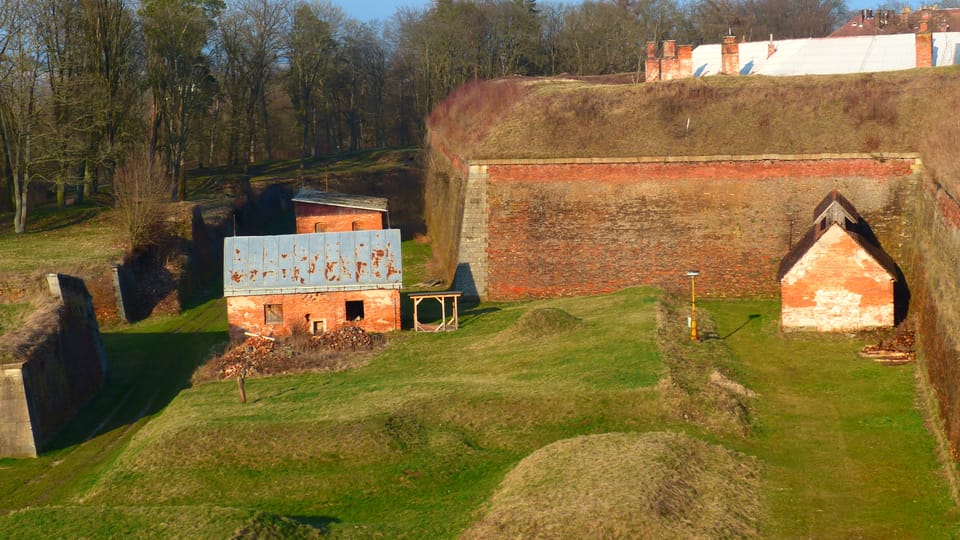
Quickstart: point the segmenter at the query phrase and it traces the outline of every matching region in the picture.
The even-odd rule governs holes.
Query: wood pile
[[[915,332],[910,324],[898,326],[891,338],[884,339],[875,345],[867,345],[861,350],[860,355],[880,363],[894,365],[912,362],[915,358]]]
[[[310,370],[335,370],[343,364],[342,358],[346,352],[367,351],[373,349],[382,342],[381,336],[369,334],[359,327],[344,327],[337,330],[307,337],[301,336],[285,340],[278,340],[256,336],[249,337],[214,360],[216,373],[221,378],[243,377],[254,375],[267,375]]]

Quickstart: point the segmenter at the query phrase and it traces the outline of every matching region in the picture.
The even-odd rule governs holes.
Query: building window
[[[283,315],[282,304],[264,304],[264,320],[265,324],[283,324]]]
[[[352,231],[359,231],[360,229],[360,221],[353,221],[352,224]]]
[[[345,305],[346,313],[346,321],[362,321],[364,318],[364,303],[361,299],[360,301],[346,301]]]
[[[327,226],[325,222],[316,222],[314,226],[315,230],[315,233],[321,233],[326,232],[327,228]]]
[[[325,318],[320,320],[316,320],[312,321],[312,326],[311,328],[312,334],[321,334],[327,331],[327,327]]]

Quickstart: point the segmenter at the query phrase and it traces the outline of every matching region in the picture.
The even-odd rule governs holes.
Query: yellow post
[[[691,278],[691,322],[690,326],[691,330],[690,337],[691,341],[698,341],[698,336],[696,315],[695,292],[695,278],[699,275],[699,271],[695,270],[691,270],[685,274]]]

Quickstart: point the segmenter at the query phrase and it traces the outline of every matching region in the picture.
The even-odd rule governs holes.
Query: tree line
[[[567,5],[523,0],[436,0],[423,9],[402,8],[386,22],[362,22],[349,18],[337,5],[322,0],[0,0],[0,210],[14,210],[14,231],[23,233],[32,192],[54,192],[59,205],[82,201],[111,183],[120,164],[132,156],[149,161],[169,184],[171,200],[186,198],[185,168],[226,165],[243,166],[264,160],[301,158],[301,166],[311,158],[362,149],[420,144],[427,113],[452,90],[467,81],[515,75],[548,76],[566,73],[579,76],[640,71],[647,40],[675,39],[686,43],[718,42],[728,32],[750,39],[821,36],[829,33],[848,16],[842,0],[591,0]]]

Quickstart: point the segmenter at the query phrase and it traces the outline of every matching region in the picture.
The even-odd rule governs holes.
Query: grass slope
[[[58,448],[35,460],[0,460],[0,537],[161,537],[221,538],[234,535],[303,537],[322,532],[333,538],[451,538],[469,529],[495,506],[497,487],[524,475],[509,472],[544,447],[579,437],[621,432],[625,450],[649,432],[672,431],[706,441],[680,445],[660,444],[654,454],[674,458],[663,479],[690,464],[676,448],[705,448],[702,471],[724,470],[713,452],[735,456],[714,444],[754,457],[761,470],[759,513],[746,503],[733,505],[746,516],[755,514],[761,537],[947,537],[958,534],[956,513],[914,400],[913,366],[881,367],[854,356],[863,340],[841,336],[782,336],[778,331],[776,302],[705,302],[704,331],[719,338],[703,344],[685,342],[669,355],[682,365],[666,366],[657,345],[657,293],[635,288],[612,295],[510,304],[484,304],[463,312],[461,329],[448,334],[401,334],[366,367],[347,373],[310,374],[247,380],[248,404],[239,404],[234,380],[183,388],[191,367],[223,338],[222,302],[209,303],[182,317],[149,322],[104,337],[114,359],[117,385],[66,433]],[[683,392],[704,385],[710,369],[703,357],[713,354],[722,371],[759,393],[749,401],[755,429],[745,434],[686,414],[696,400],[665,397],[658,381],[668,374]],[[607,460],[577,452],[551,466],[555,476],[616,466],[623,456]],[[539,491],[517,481],[514,493],[571,497],[570,505],[588,505],[567,483],[546,481]],[[88,440],[85,435],[108,410],[116,415]],[[616,476],[596,489],[578,494],[583,497],[603,497],[604,487],[619,484]],[[604,498],[616,516],[631,498]],[[560,528],[569,525],[563,513],[544,526]],[[530,321],[545,321],[548,331]]]
[[[582,80],[513,78],[470,84],[453,93],[431,115],[428,129],[457,155],[466,159],[668,156],[782,153],[917,152],[931,124],[921,120],[934,104],[939,111],[960,107],[960,67],[943,68],[870,74],[792,77],[711,77],[644,84],[607,84]]]

